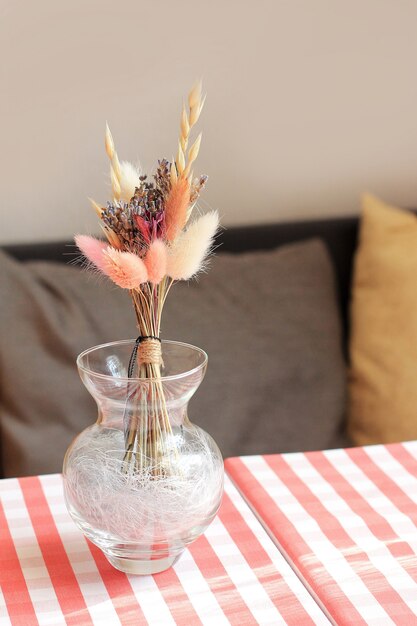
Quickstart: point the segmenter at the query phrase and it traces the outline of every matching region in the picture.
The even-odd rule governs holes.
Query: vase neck
[[[142,426],[148,428],[154,424],[169,424],[171,427],[180,425],[188,422],[188,401],[166,402],[160,401],[154,404],[142,402],[117,402],[103,398],[95,398],[98,405],[98,415],[97,424],[109,428],[124,429],[128,424],[137,423],[138,427]]]

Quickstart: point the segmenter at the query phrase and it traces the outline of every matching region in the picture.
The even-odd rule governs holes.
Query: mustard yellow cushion
[[[348,431],[354,442],[360,445],[401,441],[417,438],[417,217],[411,212],[390,206],[369,194],[363,197],[363,209],[358,250],[355,259],[351,311],[351,333],[350,352],[351,366],[349,386],[350,398],[348,421]]]

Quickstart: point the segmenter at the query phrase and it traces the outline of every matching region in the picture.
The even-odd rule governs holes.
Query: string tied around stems
[[[163,363],[162,357],[161,340],[159,337],[151,335],[144,336],[140,335],[136,340],[128,365],[128,377],[132,379],[135,365],[138,359],[140,363],[162,365]]]

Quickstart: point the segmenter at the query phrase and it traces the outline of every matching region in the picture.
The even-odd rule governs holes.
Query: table
[[[85,539],[69,517],[64,503],[61,477],[57,475],[0,480],[0,625],[31,626],[35,624],[55,626],[63,624],[104,626],[149,624],[156,625],[177,624],[191,626],[200,624],[218,626],[233,624],[241,626],[253,624],[329,625],[329,621],[295,574],[229,479],[225,480],[225,496],[219,514],[203,536],[189,547],[172,569],[157,575],[142,577],[128,576],[112,568],[100,551]]]
[[[331,620],[340,625],[374,624],[380,626],[387,624],[403,624],[409,626],[417,623],[417,442],[318,452],[233,458],[226,461],[226,470],[301,579]]]

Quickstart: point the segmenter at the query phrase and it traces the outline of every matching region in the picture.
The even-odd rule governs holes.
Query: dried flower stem
[[[137,363],[137,378],[148,379],[147,392],[142,389],[133,391],[134,399],[137,404],[137,411],[129,412],[127,426],[125,434],[125,445],[124,468],[126,472],[133,471],[142,471],[145,464],[149,463],[155,476],[160,476],[163,470],[157,460],[162,457],[169,458],[166,448],[166,440],[163,435],[172,434],[172,430],[165,399],[161,378],[160,363]],[[159,336],[162,311],[167,293],[173,281],[166,277],[160,284],[150,286],[148,282],[139,289],[131,290],[131,294],[140,335],[145,337],[150,336]],[[138,414],[141,416],[139,424]]]

